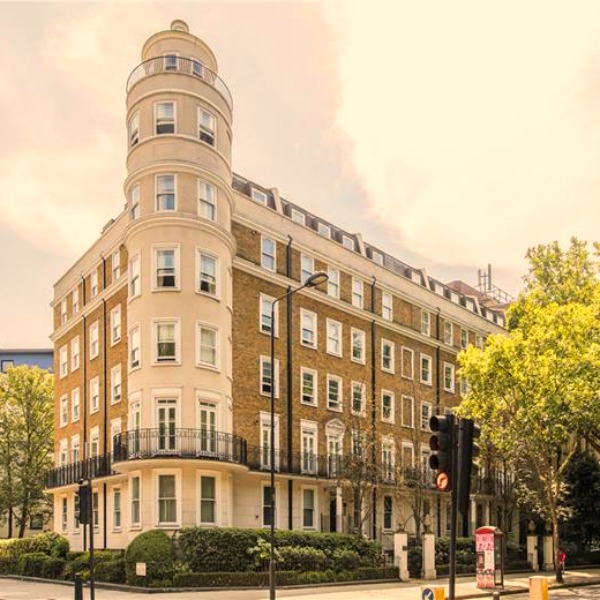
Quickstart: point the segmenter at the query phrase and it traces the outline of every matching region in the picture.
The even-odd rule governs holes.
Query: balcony
[[[219,76],[200,62],[196,60],[181,57],[174,55],[166,55],[147,60],[136,67],[131,73],[128,79],[126,89],[127,93],[141,80],[149,76],[167,73],[178,73],[199,79],[216,90],[224,99],[231,111],[233,108],[233,103],[232,96],[227,86]]]
[[[327,479],[334,479],[340,474],[342,456],[327,456],[310,453],[297,452],[289,453],[283,450],[275,449],[275,472]],[[250,446],[248,450],[247,463],[250,470],[259,471],[270,471],[270,451],[268,446]]]
[[[201,429],[163,428],[156,429],[138,429],[129,431],[116,435],[114,439],[113,463],[144,459],[162,459],[166,458],[189,459],[196,459],[227,462],[246,466],[247,456],[247,447],[246,440],[236,435],[219,432],[213,432]]]
[[[82,479],[89,478],[96,478],[108,476],[114,474],[112,467],[111,454],[104,456],[98,456],[66,465],[54,468],[46,473],[45,480],[46,488],[53,488],[75,484]]]

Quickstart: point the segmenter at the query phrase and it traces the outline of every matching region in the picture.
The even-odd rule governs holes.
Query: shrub
[[[15,558],[11,556],[1,555],[0,553],[0,574],[13,574],[17,572],[17,562]]]
[[[36,577],[42,577],[42,572],[43,564],[48,555],[41,553],[23,553],[18,560],[18,574],[25,576]]]
[[[126,579],[126,563],[124,559],[120,558],[121,559],[102,561],[94,568],[95,579],[99,581],[113,583],[125,583]]]
[[[162,585],[168,585],[172,579],[174,566],[174,552],[172,539],[164,532],[159,530],[151,530],[138,535],[129,545],[125,553],[126,569],[126,582],[132,585],[153,586],[158,582]],[[138,562],[146,563],[146,576],[136,576],[136,566]]]
[[[353,570],[359,567],[361,560],[359,554],[354,550],[338,548],[333,553],[333,562],[335,570]]]
[[[320,569],[326,569],[331,561],[327,558],[324,551],[316,548],[306,547],[285,546],[279,549],[279,554],[284,565],[284,570],[301,571],[314,571]]]
[[[45,578],[52,579],[60,579],[63,575],[65,568],[66,562],[64,558],[62,558],[51,556],[46,556],[42,563],[41,576]]]
[[[6,540],[0,547],[0,552],[4,555],[8,554],[17,557],[27,554],[39,553],[60,558],[66,558],[69,551],[69,543],[67,539],[56,533],[52,532],[47,532],[28,538],[22,538]]]
[[[408,538],[408,569],[411,578],[421,578],[422,568],[422,545],[421,540],[413,537]],[[437,563],[437,556],[436,558],[436,565]]]

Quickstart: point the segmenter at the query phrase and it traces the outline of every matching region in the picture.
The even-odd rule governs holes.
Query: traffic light
[[[88,484],[79,485],[79,487],[76,494],[79,499],[79,522],[84,525],[90,523],[90,488]]]
[[[459,454],[459,471],[458,494],[458,509],[461,514],[466,517],[468,509],[471,483],[473,461],[479,454],[479,447],[476,442],[480,435],[480,428],[474,424],[473,420],[462,419],[460,423],[459,430],[458,450]]]
[[[450,413],[445,415],[435,415],[430,418],[430,429],[434,432],[429,441],[429,445],[432,452],[429,458],[429,464],[430,468],[437,471],[436,480],[436,486],[439,491],[451,491],[453,483],[453,460],[455,449],[455,416]]]

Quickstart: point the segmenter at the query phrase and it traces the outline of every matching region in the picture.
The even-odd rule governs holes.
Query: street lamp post
[[[270,326],[270,368],[271,378],[270,401],[270,508],[271,512],[270,519],[270,553],[269,576],[270,600],[275,600],[276,596],[275,543],[275,435],[275,357],[275,307],[276,303],[296,293],[305,288],[318,286],[328,280],[328,274],[323,271],[317,271],[307,278],[305,282],[300,286],[287,292],[273,301],[271,305]],[[288,329],[287,336],[292,335]]]

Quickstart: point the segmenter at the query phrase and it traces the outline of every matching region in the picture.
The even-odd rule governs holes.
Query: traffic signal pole
[[[461,437],[459,431],[463,428],[463,423],[462,419],[454,419],[452,424],[454,445],[454,451],[451,458],[452,464],[452,471],[455,479],[454,484],[451,489],[451,521],[450,534],[449,557],[449,600],[455,600],[456,572],[456,557],[457,541],[458,519],[458,504],[460,476],[459,469],[459,454],[458,441]]]

